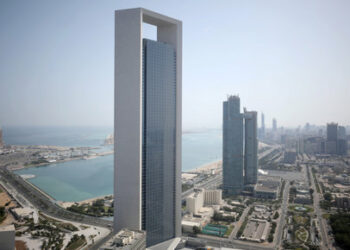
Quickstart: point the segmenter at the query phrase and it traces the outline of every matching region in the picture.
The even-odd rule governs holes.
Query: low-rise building
[[[273,176],[259,176],[258,181],[258,182],[255,186],[254,192],[254,196],[258,198],[269,199],[277,199],[281,184],[281,177]]]
[[[100,249],[103,250],[142,250],[146,249],[146,232],[126,229],[122,229],[102,246]]]
[[[284,163],[290,164],[294,164],[296,160],[297,154],[295,151],[285,151],[284,154],[284,160],[283,158]]]
[[[250,219],[241,237],[239,238],[246,240],[257,242],[262,242],[266,240],[268,235],[268,232],[270,224],[269,222],[265,220],[255,219]]]
[[[334,194],[335,198],[335,202],[337,207],[340,208],[346,209],[350,209],[350,195],[347,193],[336,193]]]
[[[221,205],[222,201],[222,190],[220,189],[216,189],[218,190],[205,190],[204,205]]]
[[[186,203],[187,211],[196,215],[203,206],[208,206],[221,205],[222,201],[222,190],[211,190],[199,189],[195,189],[193,193],[189,196],[186,199]]]
[[[200,208],[202,208],[204,203],[204,190],[202,189],[195,189],[193,193],[189,196],[186,199],[186,203],[187,211],[194,214],[197,214]]]
[[[308,194],[297,194],[294,200],[295,203],[302,204],[312,204],[312,200],[310,195]]]
[[[189,233],[193,233],[193,228],[196,227],[201,228],[201,223],[199,221],[187,220],[182,220],[182,224],[181,222],[183,232]]]

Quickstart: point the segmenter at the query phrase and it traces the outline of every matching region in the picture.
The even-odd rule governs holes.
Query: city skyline
[[[2,54],[0,77],[0,124],[5,125],[51,125],[68,126],[89,125],[94,126],[113,125],[113,59],[112,55],[113,10],[141,6],[172,16],[177,16],[187,23],[185,30],[183,100],[184,104],[183,129],[208,128],[220,128],[222,119],[221,102],[228,93],[239,93],[243,101],[242,106],[265,113],[266,128],[271,128],[271,118],[277,117],[279,126],[288,127],[303,126],[307,120],[311,124],[323,125],[332,120],[344,125],[350,125],[349,117],[343,115],[344,107],[349,105],[350,95],[349,73],[346,69],[350,59],[347,42],[350,38],[346,24],[350,21],[346,11],[350,3],[346,1],[331,3],[327,1],[294,1],[290,3],[271,2],[267,3],[223,1],[219,4],[206,2],[198,6],[194,3],[168,3],[132,1],[105,1],[100,4],[77,1],[67,4],[57,2],[47,3],[37,0],[30,3],[23,1],[1,2],[1,37],[4,37],[0,50]],[[203,12],[207,13],[207,19],[200,18]],[[191,13],[192,8],[199,9],[198,13]],[[322,110],[322,115],[318,114],[316,110]],[[153,35],[150,30],[147,35]]]

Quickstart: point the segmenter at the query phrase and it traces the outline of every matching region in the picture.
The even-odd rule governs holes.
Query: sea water
[[[109,155],[87,160],[77,160],[37,167],[30,168],[16,171],[17,174],[32,174],[36,177],[28,180],[55,199],[62,201],[79,201],[99,196],[108,195],[113,193],[113,155]],[[47,145],[70,146],[89,146],[94,147],[101,146],[106,136],[114,131],[112,127],[71,127],[6,127],[3,128],[4,140],[6,144],[19,145]],[[195,131],[190,133],[184,133],[182,137],[182,171],[189,171],[208,163],[221,159],[222,153],[222,130],[212,129],[208,130]]]

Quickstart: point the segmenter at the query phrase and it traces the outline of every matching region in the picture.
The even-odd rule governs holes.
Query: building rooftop
[[[13,224],[9,225],[3,226],[0,226],[0,232],[15,231],[15,228]]]

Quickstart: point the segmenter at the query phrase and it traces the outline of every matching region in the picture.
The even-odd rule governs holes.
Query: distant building
[[[265,137],[265,120],[264,113],[262,113],[261,116],[261,122],[260,135],[260,139],[264,139]]]
[[[311,197],[309,193],[305,194],[297,194],[294,200],[295,203],[302,204],[312,204],[312,200]]]
[[[335,196],[335,202],[337,207],[340,208],[346,209],[350,209],[350,195],[346,193],[336,193]]]
[[[325,144],[325,152],[328,154],[337,154],[337,145],[338,141],[337,140],[335,141],[326,141]]]
[[[195,188],[194,193],[193,193],[189,196],[186,199],[186,205],[187,211],[193,214],[198,214],[198,213],[203,206],[212,205],[220,205],[222,202],[222,190],[218,189],[214,190],[196,189]]]
[[[336,142],[338,138],[338,124],[336,123],[328,123],[327,126],[327,141],[334,141]]]
[[[15,229],[14,225],[10,225],[6,226],[0,226],[0,249],[3,250],[14,250],[15,248]]]
[[[337,144],[337,153],[340,155],[347,155],[348,151],[348,144],[347,140],[343,139],[338,139]]]
[[[257,112],[253,111],[248,112],[245,108],[244,112],[245,132],[244,144],[245,146],[244,155],[244,159],[245,185],[254,184],[258,183],[257,182],[258,156],[258,151],[257,128]]]
[[[347,155],[348,151],[348,143],[347,139],[346,128],[343,126],[339,126],[338,129],[338,134],[337,149],[337,153],[340,155]]]
[[[281,177],[269,176],[259,176],[258,182],[255,186],[254,192],[254,196],[258,198],[269,199],[277,199],[278,197],[279,192],[281,184]]]
[[[243,175],[243,141],[244,137],[243,132],[243,114],[240,113],[240,98],[237,96],[229,96],[227,100],[223,102],[223,188],[225,193],[230,194],[239,194],[243,189],[244,182]]]
[[[195,214],[197,214],[199,210],[203,207],[204,201],[204,190],[202,189],[195,189],[193,193],[186,198],[186,207],[188,212]]]
[[[321,137],[308,137],[310,138],[306,138],[303,142],[303,148],[305,153],[312,154],[321,154],[325,153],[325,139]]]
[[[1,148],[4,144],[3,143],[3,135],[1,127],[0,128],[0,146]]]
[[[338,126],[338,131],[337,138],[340,139],[345,139],[346,141],[347,137],[346,139],[347,135],[346,132],[346,128],[343,126]]]
[[[215,190],[205,190],[204,205],[220,205],[222,202],[222,191],[221,189],[217,189]]]
[[[273,124],[272,128],[275,133],[277,130],[277,121],[274,117],[272,123]]]
[[[285,151],[284,153],[284,157],[283,162],[289,164],[294,164],[296,160],[297,156],[297,153],[294,151]]]
[[[109,240],[101,247],[98,249],[105,250],[142,250],[146,249],[146,232],[142,231],[137,231],[126,229],[122,229],[114,236]]]

